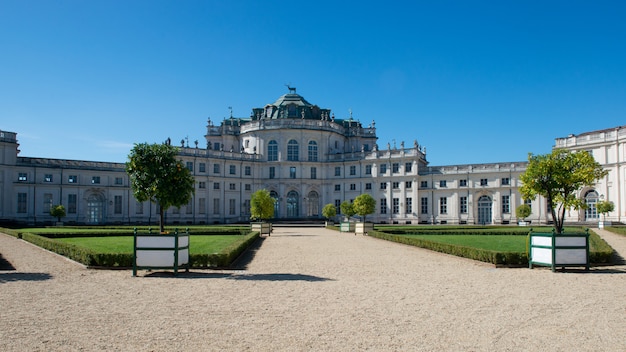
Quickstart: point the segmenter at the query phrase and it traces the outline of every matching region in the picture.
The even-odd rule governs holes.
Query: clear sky
[[[556,137],[626,125],[626,1],[499,1],[229,1],[0,0],[0,130],[17,132],[22,156],[125,162],[133,143],[189,140],[204,148],[207,118],[220,122],[232,112],[237,117],[248,117],[253,107],[262,107],[287,93],[287,83],[312,104],[331,109],[338,118],[349,118],[349,111],[366,126],[375,120],[380,147],[403,141],[410,147],[415,139],[427,148],[427,158],[432,165],[525,161],[528,153],[549,153]]]

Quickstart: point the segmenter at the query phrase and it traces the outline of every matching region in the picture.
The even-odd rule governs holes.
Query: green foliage
[[[322,214],[325,218],[330,219],[335,217],[336,215],[336,210],[337,210],[334,204],[330,203],[324,206],[322,210]]]
[[[272,218],[274,215],[274,209],[275,199],[271,197],[269,191],[265,189],[261,189],[254,192],[251,196],[250,205],[250,209],[251,219],[256,220],[266,220]]]
[[[349,218],[355,214],[356,214],[355,210],[354,209],[353,203],[352,203],[348,201],[345,201],[340,204],[341,213],[346,217]]]
[[[551,154],[541,155],[534,155],[530,153],[528,157],[529,161],[527,169],[519,178],[523,183],[519,190],[524,199],[534,199],[538,195],[543,196],[549,205],[554,222],[556,233],[562,233],[566,209],[571,208],[577,209],[585,207],[584,201],[576,196],[576,191],[585,186],[592,186],[599,179],[607,175],[608,171],[604,170],[601,165],[594,160],[592,155],[585,151],[574,152],[561,149],[554,149]]]
[[[597,211],[605,217],[606,215],[607,214],[613,211],[614,211],[614,203],[610,201],[600,201],[596,203],[596,207]]]
[[[531,215],[532,210],[529,204],[520,204],[516,209],[516,214],[517,218],[524,219]]]
[[[59,222],[61,221],[61,218],[66,216],[66,211],[64,206],[62,205],[53,205],[50,210],[50,215],[54,217],[56,217]]]
[[[374,213],[376,204],[376,200],[370,195],[365,193],[360,195],[356,197],[353,204],[354,212],[358,215],[363,217],[363,221],[365,221],[365,216]]]
[[[126,165],[126,171],[129,175],[131,188],[134,196],[139,202],[148,201],[158,204],[159,208],[161,231],[164,231],[164,211],[172,206],[179,207],[190,202],[193,193],[195,181],[189,170],[184,166],[182,162],[176,159],[178,149],[168,144],[152,144],[143,143],[135,145],[128,157]]]

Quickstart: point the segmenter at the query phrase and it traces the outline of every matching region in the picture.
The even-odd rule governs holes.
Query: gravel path
[[[548,268],[526,269],[495,268],[491,265],[362,236],[356,236],[319,228],[276,228],[271,237],[263,239],[241,265],[241,270],[224,271],[196,270],[174,277],[167,273],[140,272],[140,277],[132,277],[132,270],[92,270],[9,236],[0,235],[0,252],[17,270],[0,272],[0,351],[425,351],[626,351],[626,266],[598,267],[586,272],[575,269],[564,273],[552,273]],[[601,232],[622,255],[626,255],[626,238]]]

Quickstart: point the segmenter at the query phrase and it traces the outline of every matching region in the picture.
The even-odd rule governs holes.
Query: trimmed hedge
[[[377,238],[427,249],[470,259],[494,264],[495,265],[509,265],[513,266],[524,265],[528,265],[528,252],[501,252],[437,242],[427,240],[422,238],[410,237],[378,231],[373,231],[368,234]],[[612,262],[613,249],[601,238],[590,229],[590,263],[598,264]],[[453,234],[460,234],[458,231]],[[490,236],[496,233],[489,233]],[[476,235],[476,230],[472,234]],[[441,235],[441,232],[436,233]],[[514,235],[521,235],[517,233]]]
[[[87,266],[96,267],[116,267],[131,268],[133,265],[133,253],[99,253],[79,246],[58,241],[54,239],[31,233],[21,233],[23,239],[42,248],[64,256]],[[244,241],[238,243],[230,246],[218,253],[206,254],[190,254],[190,266],[193,268],[228,267],[259,237],[259,232],[248,232]],[[238,234],[240,230],[236,230]]]

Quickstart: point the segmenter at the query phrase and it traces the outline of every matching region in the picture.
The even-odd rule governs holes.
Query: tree
[[[584,201],[576,196],[575,192],[585,186],[591,187],[599,179],[607,175],[608,171],[604,170],[600,164],[596,162],[591,154],[585,151],[574,152],[562,149],[554,149],[551,154],[539,155],[528,154],[529,163],[527,169],[519,178],[523,183],[519,190],[524,199],[533,199],[538,195],[545,197],[555,225],[555,232],[558,234],[562,233],[566,209],[570,208],[579,209],[585,207]]]
[[[126,165],[126,171],[129,175],[131,188],[134,196],[139,202],[150,201],[157,204],[159,208],[159,217],[160,231],[164,233],[164,212],[171,206],[179,207],[189,202],[194,192],[195,181],[189,170],[185,167],[181,161],[176,159],[179,149],[168,144],[152,144],[142,143],[135,144],[128,157]]]
[[[376,200],[372,196],[368,194],[361,194],[355,198],[353,205],[354,210],[356,214],[363,217],[363,222],[365,222],[366,215],[371,214],[375,211]]]
[[[614,209],[614,203],[610,201],[606,201],[602,200],[602,201],[596,203],[596,208],[599,213],[603,215],[603,221],[605,221],[606,214],[613,211]]]
[[[64,206],[62,205],[55,205],[50,208],[50,215],[57,218],[58,222],[61,222],[61,218],[66,216],[66,211]]]
[[[322,210],[322,215],[329,220],[332,218],[334,218],[336,215],[336,208],[334,204],[330,203],[329,203],[325,205]]]
[[[354,204],[348,201],[345,201],[340,204],[341,213],[348,219],[356,213],[354,210],[353,205]]]
[[[529,204],[520,204],[516,209],[516,216],[521,219],[523,220],[531,214],[532,210]]]
[[[266,220],[272,218],[274,215],[274,208],[275,200],[266,189],[261,189],[254,192],[251,196],[250,207],[251,219]]]

